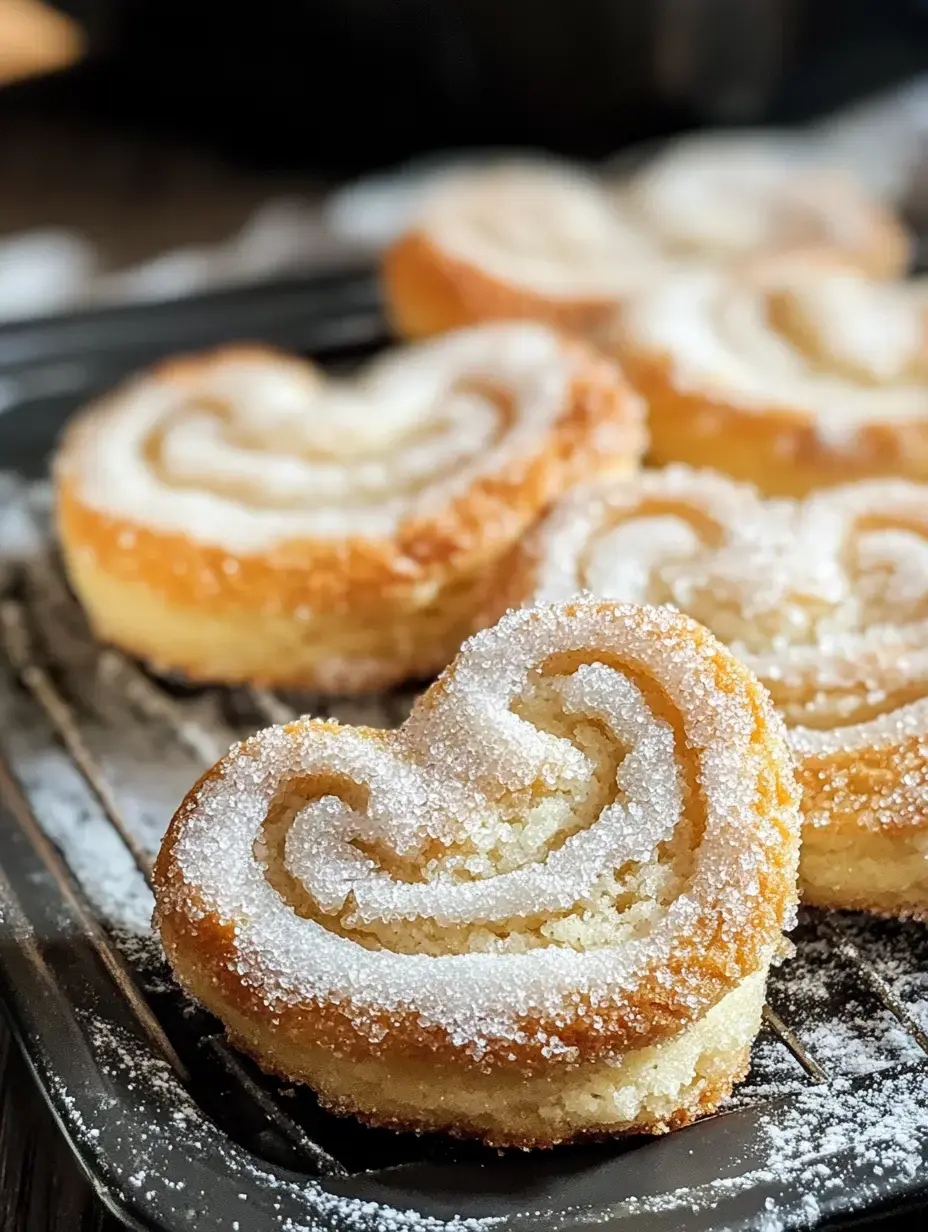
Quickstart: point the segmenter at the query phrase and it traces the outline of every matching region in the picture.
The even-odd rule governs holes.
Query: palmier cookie
[[[335,691],[372,690],[441,670],[474,627],[492,566],[555,497],[586,475],[628,472],[642,448],[641,405],[610,362],[536,324],[502,324],[482,327],[379,358],[351,383],[331,381],[309,363],[261,348],[240,348],[169,362],[134,380],[78,418],[65,437],[56,465],[58,527],[70,578],[99,636],[158,665],[202,681],[251,681]]]
[[[583,602],[512,613],[470,640],[396,733],[306,719],[262,732],[234,749],[192,789],[169,828],[156,868],[157,925],[180,983],[224,1021],[233,1041],[271,1071],[312,1084],[326,1105],[377,1124],[443,1130],[501,1145],[548,1145],[584,1134],[667,1130],[712,1110],[746,1071],[749,1048],[759,1027],[767,971],[793,918],[799,822],[797,796],[782,726],[757,679],[703,628],[672,610]]]
[[[554,600],[583,592],[625,601],[673,604],[707,626],[762,680],[785,719],[795,757],[805,822],[800,870],[801,897],[813,905],[928,918],[928,488],[899,481],[861,481],[798,500],[763,500],[754,489],[713,473],[671,468],[643,474],[635,481],[580,487],[556,508],[506,571],[510,588],[499,602]]]
[[[709,145],[674,147],[637,175],[618,184],[577,171],[540,164],[512,164],[462,172],[427,196],[409,230],[386,252],[383,272],[388,307],[398,331],[409,337],[425,336],[486,319],[532,317],[599,340],[623,304],[688,264],[739,263],[749,258],[801,251],[813,259],[865,269],[876,277],[898,274],[907,264],[908,238],[899,223],[842,174],[821,169],[787,146],[745,141],[731,143],[715,138]]]
[[[759,257],[774,258],[800,253],[829,254],[841,263],[882,279],[898,276],[907,266],[911,247],[905,228],[892,212],[869,195],[848,169],[829,163],[813,144],[786,133],[708,133],[687,136],[671,143],[628,181],[625,193],[626,208],[666,250],[682,256],[691,255],[721,263]]]
[[[515,318],[538,319],[590,338],[609,326],[618,305],[671,268],[657,245],[631,221],[598,180],[577,170],[527,163],[513,163],[459,173],[428,196],[411,228],[384,254],[383,279],[388,311],[397,330],[406,337],[423,337],[483,320]]]
[[[816,488],[865,477],[896,475],[920,481],[928,479],[928,285],[923,281],[879,283],[852,272],[810,261],[757,265],[748,276],[709,271],[691,272],[640,296],[622,316],[615,345],[629,376],[648,401],[653,461],[712,467],[757,484],[767,494],[803,495]]]

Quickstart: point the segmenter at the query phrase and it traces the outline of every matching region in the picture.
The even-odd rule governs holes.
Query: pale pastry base
[[[406,680],[430,677],[445,667],[474,628],[474,611],[482,607],[487,580],[485,571],[462,577],[417,604],[408,593],[403,604],[386,598],[374,609],[327,613],[309,612],[306,619],[246,608],[221,610],[193,609],[172,603],[140,581],[130,581],[108,574],[88,555],[74,553],[68,563],[69,576],[97,637],[149,662],[156,670],[179,672],[191,680],[206,683],[254,683],[327,692],[359,692],[383,690]]]
[[[749,975],[699,1020],[668,1041],[626,1054],[618,1064],[598,1060],[569,1067],[553,1060],[547,1072],[526,1076],[514,1067],[514,1072],[482,1070],[445,1061],[406,1061],[386,1051],[382,1056],[336,1056],[328,1050],[299,1048],[226,1003],[218,1004],[216,986],[190,989],[204,994],[208,1006],[226,1022],[232,1041],[269,1070],[290,1080],[308,1082],[328,1107],[378,1126],[445,1132],[480,1139],[494,1146],[550,1146],[576,1138],[641,1132],[660,1134],[714,1111],[748,1070],[750,1046],[759,1032],[768,968]]]
[[[806,905],[843,910],[864,910],[880,915],[928,920],[928,831],[923,829],[883,831],[859,826],[841,828],[805,825],[800,860],[800,895]]]

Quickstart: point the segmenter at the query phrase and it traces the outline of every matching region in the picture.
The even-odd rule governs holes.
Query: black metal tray
[[[368,1129],[321,1111],[309,1091],[281,1087],[227,1047],[218,1022],[180,996],[145,925],[146,880],[160,831],[185,788],[237,735],[315,703],[254,690],[192,690],[151,677],[130,660],[94,644],[60,573],[48,530],[45,490],[0,475],[0,994],[17,1038],[56,1117],[102,1200],[132,1227],[371,1232],[437,1232],[448,1227],[565,1232],[593,1226],[654,1232],[825,1226],[928,1199],[928,928],[849,915],[805,913],[795,936],[797,956],[775,972],[751,1074],[723,1113],[668,1137],[524,1154]],[[340,367],[384,345],[385,333],[373,279],[357,272],[204,297],[179,304],[99,312],[0,329],[0,470],[41,479],[56,433],[71,410],[136,366],[173,351],[249,337],[304,350]],[[377,702],[379,722],[398,722],[409,699],[399,695]],[[347,701],[329,708],[350,720],[358,711]]]

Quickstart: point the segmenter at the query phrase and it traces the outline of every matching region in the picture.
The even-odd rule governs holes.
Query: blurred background
[[[201,0],[0,0],[0,319],[13,319],[92,302],[168,298],[208,286],[343,263],[376,242],[406,180],[376,179],[370,192],[331,197],[332,191],[355,178],[463,150],[541,146],[561,154],[601,160],[627,147],[700,126],[832,124],[866,174],[917,211],[926,178],[921,163],[928,121],[928,0],[426,0],[265,0],[257,5]]]

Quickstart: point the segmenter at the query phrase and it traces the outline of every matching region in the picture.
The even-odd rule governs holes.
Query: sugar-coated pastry
[[[672,604],[708,626],[762,680],[785,719],[796,760],[805,821],[799,884],[804,900],[816,905],[928,918],[928,486],[885,480],[861,481],[798,500],[764,500],[754,489],[710,472],[674,467],[629,481],[581,486],[559,504],[505,570],[508,588],[499,604],[563,599],[581,592],[624,601]]]
[[[784,133],[703,133],[673,142],[629,180],[625,194],[628,210],[667,251],[721,261],[789,254],[798,251],[831,253],[874,277],[895,277],[908,266],[909,238],[901,223],[886,207],[871,198],[848,170],[822,162],[821,151]]]
[[[353,382],[330,380],[309,363],[261,348],[233,348],[162,365],[122,387],[76,420],[67,433],[56,463],[58,527],[68,573],[98,635],[156,664],[202,681],[252,681],[336,691],[370,690],[437,672],[450,661],[486,599],[489,570],[551,501],[584,476],[626,472],[636,464],[643,442],[641,406],[611,362],[537,324],[488,325],[379,358]]]
[[[166,835],[155,872],[157,924],[179,981],[224,1021],[233,1041],[271,1071],[312,1084],[326,1105],[377,1124],[449,1131],[503,1145],[548,1145],[584,1134],[667,1130],[715,1108],[747,1068],[749,1049],[759,1027],[767,971],[793,918],[799,822],[797,795],[782,725],[757,679],[703,628],[671,610],[583,601],[513,613],[472,639],[394,733],[307,719],[261,732],[233,750],[191,790]]]
[[[540,164],[516,163],[471,170],[449,178],[426,201],[415,224],[386,253],[382,272],[388,311],[398,331],[406,337],[423,337],[487,319],[528,318],[545,321],[575,333],[593,337],[611,322],[618,304],[668,271],[671,265],[598,180],[577,170]]]
[[[765,263],[740,276],[710,271],[691,272],[639,296],[622,317],[615,346],[630,377],[648,401],[653,461],[709,466],[757,484],[765,493],[801,496],[814,489],[859,478],[895,475],[919,481],[928,479],[928,284],[923,280],[881,283],[813,261]]]
[[[532,317],[596,338],[626,302],[686,264],[729,263],[802,251],[811,259],[826,257],[881,278],[901,273],[908,259],[908,235],[884,206],[872,202],[846,173],[820,166],[798,143],[756,137],[724,138],[716,136],[677,143],[635,175],[615,182],[567,168],[539,163],[502,164],[449,176],[424,201],[413,224],[385,255],[384,273],[387,303],[399,332],[411,337],[428,335],[486,319]]]

